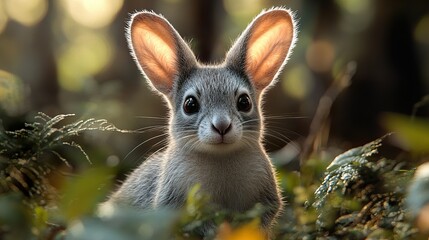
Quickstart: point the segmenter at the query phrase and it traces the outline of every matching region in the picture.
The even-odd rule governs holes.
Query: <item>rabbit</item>
[[[169,108],[168,143],[164,151],[151,156],[129,175],[120,187],[109,198],[107,203],[131,206],[143,209],[154,209],[165,207],[176,209],[181,208],[185,203],[188,191],[196,184],[200,185],[200,191],[210,197],[209,203],[216,207],[234,212],[243,212],[250,209],[260,202],[267,209],[261,218],[261,228],[269,230],[282,208],[282,197],[275,175],[275,170],[263,146],[264,122],[262,112],[262,99],[265,91],[274,84],[287,61],[296,42],[296,22],[291,11],[282,7],[276,7],[262,12],[253,20],[235,42],[227,53],[224,61],[217,65],[208,65],[198,62],[191,49],[169,22],[162,16],[145,10],[132,15],[127,32],[127,37],[131,53],[138,67],[152,89],[163,97]]]

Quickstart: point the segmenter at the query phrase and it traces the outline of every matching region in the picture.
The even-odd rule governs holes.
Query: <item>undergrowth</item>
[[[99,208],[98,204],[103,201],[111,188],[115,169],[102,166],[92,166],[89,157],[79,143],[74,141],[74,137],[88,131],[100,131],[129,132],[117,128],[105,120],[88,119],[71,122],[73,115],[59,115],[52,118],[40,112],[31,123],[26,124],[23,129],[8,131],[0,127],[0,239],[199,239],[198,230],[206,221],[218,226],[218,231],[211,236],[220,239],[264,239],[264,234],[258,229],[259,218],[265,207],[259,204],[247,212],[239,214],[215,211],[207,206],[208,197],[200,194],[197,185],[190,191],[186,205],[181,210],[162,209],[155,211],[140,211],[129,208],[119,208],[107,205]],[[408,216],[405,200],[408,187],[417,164],[413,160],[422,158],[425,154],[400,154],[395,157],[388,157],[380,150],[390,136],[386,136],[362,146],[352,149],[336,157],[331,163],[321,160],[317,154],[312,154],[302,167],[301,173],[284,171],[279,165],[279,181],[284,191],[286,206],[283,214],[274,228],[273,239],[418,239],[422,237],[414,227],[412,221]],[[59,166],[70,166],[70,160],[60,153],[71,150],[79,152],[82,161],[88,161],[88,169],[73,176],[62,176],[60,187],[53,188],[50,183],[59,179],[53,176]],[[385,122],[403,139],[423,138],[429,127],[424,124],[417,135],[409,134],[414,125],[408,124],[402,116],[390,115]],[[419,145],[419,150],[425,149]]]

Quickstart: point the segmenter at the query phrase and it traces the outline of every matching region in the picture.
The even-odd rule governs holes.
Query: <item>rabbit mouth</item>
[[[222,146],[223,145],[228,145],[233,144],[239,141],[240,137],[241,137],[240,134],[235,133],[221,134],[220,134],[212,132],[211,133],[202,135],[200,136],[199,137],[200,142],[201,142],[208,145],[214,145],[214,146],[218,145]]]
[[[203,152],[211,154],[216,154],[228,153],[236,151],[243,148],[244,145],[239,143],[239,141],[236,141],[232,143],[221,142],[217,143],[203,143],[199,145],[198,150],[201,152]]]

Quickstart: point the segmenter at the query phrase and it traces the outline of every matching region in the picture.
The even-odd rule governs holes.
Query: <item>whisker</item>
[[[143,158],[148,159],[152,157],[156,154],[160,152],[161,151],[165,150],[168,146],[168,138],[166,138],[159,141],[153,145],[146,151],[138,157],[139,158],[135,161],[138,161]],[[157,150],[153,152],[149,155],[148,154],[155,146],[159,146],[157,145],[164,145],[158,149]]]
[[[253,138],[246,136],[243,135],[242,139],[244,140],[243,143],[246,144],[247,147],[252,148],[254,147],[254,144],[251,143],[254,142],[254,138]]]
[[[166,144],[165,145],[161,147],[164,147],[166,145],[168,145],[169,140],[170,139],[166,138],[164,139],[163,139],[152,145],[144,154],[145,155],[147,154],[156,147],[160,145]]]
[[[149,126],[138,129],[136,132],[140,133],[144,133],[156,131],[165,131],[165,132],[149,138],[135,146],[124,158],[124,160],[128,159],[137,149],[141,147],[148,142],[158,138],[165,137],[165,139],[163,139],[150,146],[150,147],[145,153],[140,156],[137,160],[139,160],[144,157],[152,150],[158,146],[160,145],[167,145],[169,140],[168,138],[169,134],[168,130],[169,126],[167,125],[158,125],[154,126]],[[191,136],[187,136],[194,134],[196,131],[193,126],[178,126],[174,128],[180,133],[178,134],[186,134],[186,136],[184,136],[178,139],[179,140],[183,140]],[[166,146],[164,146],[160,148],[161,149],[165,149]],[[144,117],[147,118],[156,118],[154,117]],[[159,149],[158,150],[155,152],[159,152]],[[152,153],[150,156],[154,155]]]
[[[183,148],[184,149],[185,149],[187,153],[189,153],[193,151],[195,149],[200,145],[199,141],[195,138],[191,138],[188,142],[186,142]],[[186,146],[189,145],[191,146]]]
[[[241,122],[241,126],[242,125],[246,124],[250,122],[258,122],[261,120],[257,118],[255,119],[251,119]]]
[[[151,154],[145,159],[150,159],[151,158],[160,152],[164,150],[169,146],[167,145],[166,145],[162,147]]]
[[[279,136],[277,136],[273,134],[269,133],[265,133],[266,136],[276,139],[281,142],[281,143],[286,144],[292,141],[291,140],[291,139],[283,135]],[[272,141],[271,144],[277,145],[275,146],[280,147],[282,146],[278,146],[279,145],[273,143]]]
[[[271,133],[266,131],[264,134],[266,136],[268,136],[276,139],[285,144],[292,141],[291,139],[284,135],[280,133],[276,132]],[[253,130],[244,130],[249,133],[252,133],[259,134],[259,131]],[[281,147],[276,144],[270,141],[269,141],[265,138],[264,137],[264,141],[270,142],[269,143],[278,146],[276,147]],[[281,135],[279,136],[278,136],[272,133],[275,133]]]
[[[168,126],[146,126],[148,127],[144,127],[136,129],[135,132],[139,133],[143,133],[149,131],[153,131],[164,130],[168,129]]]
[[[282,127],[269,125],[265,129],[265,131],[272,131],[276,133],[280,133],[278,132],[281,131],[288,134],[293,134],[295,136],[300,137],[304,137],[301,134],[292,130],[285,128]],[[278,130],[276,131],[273,130]]]
[[[194,136],[190,134],[190,135],[181,136],[181,137],[175,140],[178,142],[179,142],[187,139],[192,137],[196,137]]]
[[[290,115],[292,116],[264,116],[263,118],[266,120],[280,120],[297,119],[306,119],[309,117],[301,116],[294,116]]]
[[[159,117],[155,116],[135,116],[135,118],[143,119],[147,119],[162,120],[168,120],[168,117],[164,117],[160,116]]]
[[[193,129],[182,129],[184,130],[180,129],[178,130],[182,130],[178,132],[180,133],[185,132],[195,132],[196,134],[197,130]]]
[[[167,133],[164,133],[157,135],[146,140],[141,143],[140,143],[129,152],[124,158],[125,161],[129,155],[144,144],[154,139],[166,136],[167,135],[169,134]]]

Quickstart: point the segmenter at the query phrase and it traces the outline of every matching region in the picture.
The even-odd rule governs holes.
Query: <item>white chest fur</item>
[[[267,186],[271,186],[275,188],[273,180],[273,171],[268,159],[262,150],[253,150],[248,151],[241,151],[234,154],[222,155],[184,155],[178,158],[170,159],[170,161],[175,161],[175,165],[166,163],[163,176],[167,176],[162,182],[167,185],[174,186],[175,190],[184,193],[188,192],[190,188],[197,184],[201,184],[201,191],[205,194],[209,195],[211,202],[224,208],[241,211],[251,208],[258,202],[262,192]],[[160,193],[164,187],[160,185]]]

